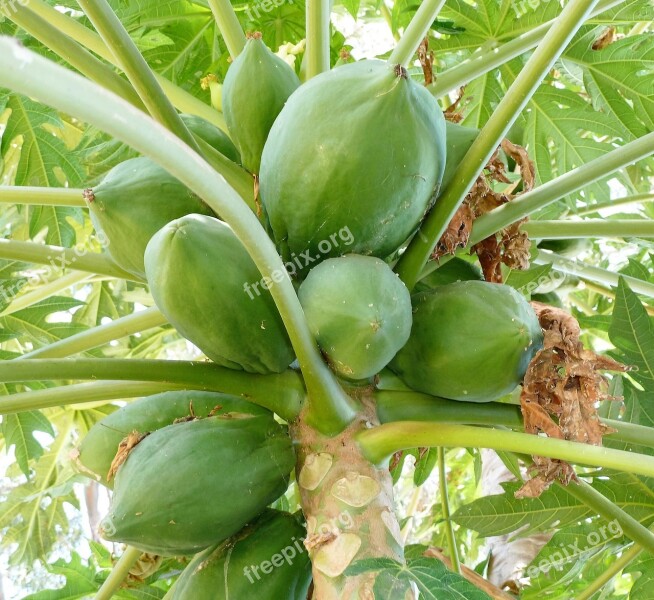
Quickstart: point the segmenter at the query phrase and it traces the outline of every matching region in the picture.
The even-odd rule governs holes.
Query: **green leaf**
[[[81,558],[76,552],[72,552],[70,562],[65,562],[62,558],[48,565],[48,570],[55,575],[59,575],[65,578],[65,584],[63,588],[52,590],[46,590],[25,596],[23,600],[76,600],[86,598],[96,593],[99,588],[99,584],[96,580],[95,568],[83,564]]]
[[[18,465],[23,473],[28,477],[30,477],[29,460],[37,460],[43,455],[44,449],[34,436],[37,431],[46,433],[51,436],[55,435],[52,425],[40,411],[31,411],[14,414],[2,415],[2,434],[5,439],[7,451],[13,447]]]
[[[629,600],[650,600],[652,596],[652,589],[654,586],[654,556],[650,553],[645,553],[640,555],[637,559],[625,568],[625,573],[636,574],[640,574],[637,578],[629,593]]]
[[[509,269],[504,283],[512,287],[523,294],[528,297],[540,286],[551,281],[552,277],[549,275],[552,270],[552,264],[547,264],[543,265],[537,265],[525,270]],[[555,275],[560,278],[560,273]]]

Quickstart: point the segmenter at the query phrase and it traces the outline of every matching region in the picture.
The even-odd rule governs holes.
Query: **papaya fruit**
[[[260,193],[276,241],[285,260],[297,257],[301,260],[300,278],[320,260],[351,253],[385,258],[398,249],[417,228],[440,186],[445,165],[446,145],[445,121],[438,103],[425,88],[408,78],[405,70],[377,60],[361,60],[320,74],[301,86],[289,99],[272,127],[263,151],[260,175]]]
[[[233,162],[240,164],[241,159],[238,150],[230,138],[222,130],[203,118],[196,115],[186,114],[182,114],[180,117],[190,131]]]
[[[543,240],[538,243],[538,247],[555,253],[568,258],[575,258],[580,254],[591,249],[593,244],[591,240],[587,238],[569,238],[567,239],[559,239]]]
[[[432,289],[439,286],[459,281],[478,280],[483,280],[483,275],[479,266],[463,259],[455,257],[449,260],[430,273],[416,284],[415,289],[417,292]]]
[[[172,589],[171,600],[219,600],[255,598],[259,600],[305,600],[311,580],[311,563],[303,543],[306,536],[306,529],[295,516],[285,512],[267,509],[256,521],[222,544],[213,547],[195,556],[179,577]]]
[[[528,365],[536,352],[542,347],[543,335],[536,314],[522,295],[510,286],[480,281],[465,281],[450,284],[415,294],[412,298],[414,311],[412,331],[408,342],[398,353],[389,366],[404,382],[414,390],[449,399],[476,402],[493,401],[510,392],[520,383]]]
[[[89,431],[74,454],[76,465],[79,471],[108,487],[113,487],[113,481],[108,481],[107,476],[121,441],[132,432],[148,433],[173,424],[176,420],[195,415],[202,419],[210,413],[219,415],[232,412],[273,417],[270,411],[237,397],[214,392],[179,390],[148,396],[125,405],[95,424]]]
[[[224,81],[222,98],[223,112],[228,129],[240,152],[243,166],[252,173],[258,174],[264,145],[273,124],[290,95],[300,86],[300,82],[294,70],[281,58],[275,55],[264,43],[259,33],[254,33],[248,39],[243,50],[236,58],[228,70]]]
[[[134,447],[116,473],[114,490],[108,514],[100,524],[100,533],[109,541],[128,543],[147,552],[163,555],[196,553],[233,535],[285,492],[296,459],[287,429],[266,415],[229,413],[175,424],[154,431]]]
[[[478,136],[480,130],[474,128],[466,127],[456,123],[446,121],[445,125],[446,131],[447,150],[445,168],[441,186],[441,190],[445,189],[451,181],[455,173],[472,144]]]
[[[357,255],[348,255],[326,260],[311,270],[299,288],[299,297],[311,330],[333,369],[340,376],[348,379],[359,380],[373,376],[386,366],[397,352],[407,342],[411,330],[412,312],[410,293],[404,284],[384,261],[373,257]]]
[[[84,196],[90,211],[90,216],[96,230],[103,233],[108,243],[107,250],[116,263],[127,271],[140,277],[144,277],[144,254],[147,243],[156,232],[170,221],[190,213],[209,215],[214,214],[203,201],[181,183],[148,158],[136,157],[125,161],[112,168],[98,185],[85,191]]]
[[[146,277],[156,304],[162,312],[184,337],[191,341],[213,361],[226,367],[259,373],[271,373],[284,371],[294,359],[293,349],[271,294],[263,284],[261,274],[241,243],[228,225],[215,218],[198,215],[188,215],[167,225],[154,235],[147,247],[145,255]]]

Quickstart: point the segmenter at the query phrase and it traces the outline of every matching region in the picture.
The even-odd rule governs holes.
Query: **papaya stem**
[[[306,0],[306,80],[330,69],[330,38],[331,4],[330,0]]]
[[[39,358],[62,358],[74,355],[103,345],[115,340],[166,324],[167,320],[155,306],[117,319],[109,323],[98,326],[58,341],[20,356],[16,360]]]
[[[357,439],[368,459],[379,464],[396,452],[404,449],[420,447],[473,447],[507,451],[540,456],[563,460],[571,463],[615,469],[650,477],[654,476],[654,457],[626,451],[612,449],[511,431],[463,425],[406,421],[387,424],[360,433]]]
[[[472,56],[463,62],[439,74],[433,83],[426,88],[437,97],[442,97],[454,91],[478,77],[502,65],[536,47],[556,20],[552,19],[499,46],[490,48],[485,46],[476,51]],[[592,18],[622,3],[625,0],[602,0],[591,13]]]
[[[587,205],[582,209],[578,210],[573,214],[576,216],[584,216],[596,213],[603,209],[612,208],[620,206],[626,206],[654,201],[654,194],[650,193],[646,193],[642,194],[637,194]]]
[[[22,382],[42,380],[107,380],[145,382],[157,382],[163,384],[175,384],[193,389],[203,389],[242,396],[247,400],[269,408],[287,420],[293,420],[298,415],[306,393],[299,373],[290,370],[280,374],[266,375],[257,375],[225,368],[206,362],[133,359],[31,359],[0,362],[0,382]],[[12,396],[5,396],[3,406],[11,406],[8,399]]]
[[[234,59],[242,52],[246,42],[246,38],[232,5],[228,0],[207,0],[226,45],[231,58]]]
[[[21,187],[13,186],[0,186],[0,203],[47,206],[84,207],[83,189],[67,188],[33,187],[25,186]]]
[[[445,0],[423,0],[414,16],[402,35],[398,43],[393,50],[388,60],[391,65],[400,65],[406,68],[413,58],[418,48],[422,41],[428,33],[434,21],[445,3]]]
[[[573,220],[532,221],[524,223],[520,228],[533,239],[544,239],[597,238],[601,237],[618,238],[631,237],[650,238],[654,237],[654,222],[646,220],[631,219],[621,220],[590,219],[581,221]]]
[[[437,452],[439,475],[439,484],[441,507],[449,552],[449,558],[454,572],[461,574],[461,566],[451,516],[448,492],[445,453],[443,447],[438,447]]]
[[[144,109],[143,103],[132,86],[117,74],[108,66],[44,19],[34,13],[21,3],[17,3],[11,11],[7,11],[7,15],[13,22],[56,54],[65,60],[72,66],[87,77],[118,95],[138,108]]]
[[[78,3],[118,62],[128,79],[152,117],[163,125],[197,152],[201,154],[200,148],[161,87],[154,74],[124,27],[106,0],[78,0]]]
[[[413,289],[424,266],[455,213],[493,153],[570,40],[586,19],[598,0],[572,0],[565,7],[525,65],[473,143],[452,180],[426,218],[421,227],[396,265],[396,270],[409,289]]]
[[[120,268],[106,255],[91,252],[87,252],[83,249],[73,248],[66,248],[30,242],[0,239],[0,258],[1,258],[45,265],[54,270],[65,269],[71,269],[139,282],[143,281],[136,276]]]
[[[80,76],[24,48],[12,38],[0,38],[0,77],[6,87],[36,98],[60,110],[73,114],[121,140],[155,161],[199,196],[232,227],[262,274],[272,283],[270,290],[284,322],[304,376],[309,399],[308,418],[320,431],[334,434],[346,427],[355,414],[354,404],[323,360],[308,325],[290,278],[274,245],[253,213],[231,186],[198,155],[180,139],[128,103]],[[30,78],[24,77],[22,70],[30,70]]]
[[[120,587],[129,574],[129,572],[142,555],[142,551],[131,546],[127,546],[119,560],[114,566],[111,572],[95,596],[95,600],[110,600]]]

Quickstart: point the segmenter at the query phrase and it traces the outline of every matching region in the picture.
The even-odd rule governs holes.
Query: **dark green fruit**
[[[260,373],[280,372],[286,369],[294,359],[294,354],[282,321],[270,292],[264,287],[259,270],[229,226],[217,219],[198,215],[190,215],[167,225],[156,234],[148,245],[145,259],[147,279],[157,306],[182,335],[199,347],[213,361],[226,367]]]
[[[292,514],[268,509],[256,521],[242,530],[231,539],[194,557],[174,585],[171,600],[219,600],[255,598],[259,600],[305,600],[311,580],[311,564],[303,542],[306,536],[306,530]]]
[[[575,258],[580,254],[591,249],[592,247],[592,241],[587,238],[571,238],[569,239],[561,239],[543,240],[538,243],[538,247],[561,255],[567,258]]]
[[[240,164],[241,159],[239,153],[231,139],[220,129],[205,119],[196,115],[182,114],[181,117],[188,129],[227,158],[235,162]]]
[[[460,281],[477,280],[483,280],[483,275],[481,270],[477,265],[460,258],[454,257],[432,272],[418,282],[415,289],[419,292],[435,288],[435,287]]]
[[[96,230],[103,233],[108,242],[108,252],[117,264],[126,270],[140,277],[145,277],[144,256],[147,243],[156,232],[170,221],[191,213],[213,215],[212,211],[194,194],[180,182],[148,158],[138,157],[122,162],[110,170],[99,185],[85,192],[85,198],[89,207],[91,219]]]
[[[254,174],[259,173],[262,152],[271,127],[289,97],[300,86],[300,81],[292,68],[282,59],[270,51],[261,38],[260,34],[255,34],[246,42],[245,47],[229,68],[224,82],[222,100],[224,117],[230,133],[240,151],[243,166]]]
[[[446,120],[446,130],[447,152],[445,168],[441,188],[442,191],[448,186],[466,154],[479,133],[478,129],[466,127]]]
[[[408,339],[411,330],[412,312],[410,295],[408,289],[386,263],[378,258],[356,255],[346,256],[327,260],[312,269],[300,288],[299,296],[311,330],[334,370],[343,377],[356,380],[371,377],[383,369]]]
[[[534,355],[542,346],[543,335],[535,312],[521,294],[509,286],[478,281],[466,281],[438,287],[430,291],[418,293],[412,297],[414,308],[412,333],[409,341],[390,364],[390,368],[408,385],[418,391],[445,398],[477,402],[493,401],[510,392],[520,383],[528,365]]]
[[[132,432],[148,433],[172,424],[176,420],[191,416],[205,417],[212,411],[218,415],[228,413],[241,413],[273,417],[272,413],[263,408],[236,397],[213,392],[179,390],[161,393],[136,400],[117,410],[94,425],[82,441],[75,461],[80,471],[107,486],[113,488],[113,481],[107,481],[107,474],[121,441]]]
[[[195,553],[232,536],[285,492],[295,460],[290,438],[286,429],[266,415],[232,413],[193,421],[182,422],[156,430],[141,441],[118,470],[109,513],[101,522],[101,533],[107,540],[126,543],[155,554],[182,554]]]
[[[427,90],[407,77],[405,71],[377,60],[362,60],[319,75],[303,85],[292,95],[273,126],[263,151],[260,176],[260,192],[277,243],[285,259],[307,256],[313,261],[350,253],[388,257],[416,230],[440,185],[445,164],[445,122],[439,105]],[[304,262],[302,276],[311,267]]]

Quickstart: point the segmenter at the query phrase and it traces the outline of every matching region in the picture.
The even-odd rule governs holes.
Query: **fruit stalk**
[[[348,567],[359,559],[388,558],[398,561],[403,561],[403,542],[394,506],[392,482],[388,468],[375,466],[363,454],[355,441],[358,434],[378,424],[371,396],[367,393],[360,399],[363,409],[347,429],[335,437],[327,438],[313,429],[302,414],[290,431],[296,445],[297,465],[296,470],[302,508],[307,520],[307,538],[305,542],[313,563],[314,600],[356,600],[373,597],[374,576],[369,573],[356,576],[343,575]]]
[[[76,207],[80,208],[85,206],[82,196],[84,190],[76,188],[55,188],[24,186],[20,187],[14,186],[0,186],[0,203],[31,205]]]
[[[142,553],[141,551],[131,546],[127,546],[119,560],[116,564],[96,595],[94,600],[110,600],[118,590],[128,575],[130,570],[139,559]]]
[[[222,35],[230,55],[233,60],[241,53],[245,45],[246,38],[231,3],[227,0],[209,0],[209,5]]]

